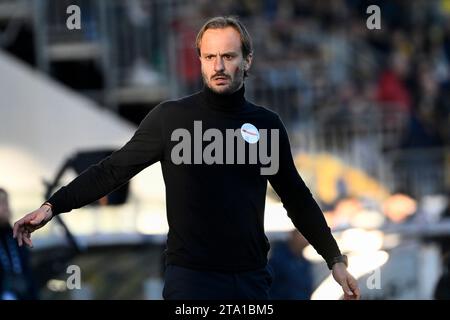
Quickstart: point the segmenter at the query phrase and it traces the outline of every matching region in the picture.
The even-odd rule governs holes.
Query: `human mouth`
[[[219,76],[221,77],[216,77],[212,79],[218,84],[223,84],[227,82],[228,80],[228,78],[227,77]]]
[[[228,77],[226,76],[217,76],[212,78],[214,79],[212,80],[228,80]]]

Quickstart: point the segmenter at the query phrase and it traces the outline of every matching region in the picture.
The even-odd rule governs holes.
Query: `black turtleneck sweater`
[[[218,95],[205,86],[202,91],[175,101],[165,101],[149,112],[131,139],[119,150],[84,172],[66,186],[59,189],[48,201],[54,206],[53,211],[57,214],[87,205],[113,191],[149,165],[160,160],[166,189],[166,205],[169,228],[165,263],[200,269],[222,271],[240,271],[256,269],[265,266],[270,245],[264,231],[264,212],[267,184],[268,180],[280,198],[292,222],[327,262],[341,253],[316,202],[295,168],[285,127],[276,113],[247,101],[244,97],[244,86],[231,95]],[[207,164],[203,161],[199,164],[194,162],[177,164],[172,161],[172,149],[181,141],[172,138],[172,133],[179,128],[187,129],[192,137],[190,155],[192,159],[199,150],[194,141],[198,134],[194,129],[194,121],[201,121],[202,132],[214,127],[222,133],[225,146],[226,129],[240,130],[244,123],[250,123],[258,129],[279,129],[279,169],[275,175],[262,175],[260,169],[263,165],[259,159],[255,165],[246,158],[246,163],[228,162]],[[202,151],[212,141],[201,141]],[[223,146],[223,160],[227,149]],[[235,142],[234,154],[235,160],[237,152]],[[248,143],[244,142],[248,151]]]

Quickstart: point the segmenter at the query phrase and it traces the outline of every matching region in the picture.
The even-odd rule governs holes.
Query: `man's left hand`
[[[339,262],[334,264],[332,269],[332,273],[333,277],[336,281],[342,288],[344,292],[344,300],[360,300],[360,291],[356,280],[347,270],[347,266],[343,263]]]

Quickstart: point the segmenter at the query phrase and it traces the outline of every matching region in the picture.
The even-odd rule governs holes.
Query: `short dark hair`
[[[242,53],[244,58],[246,58],[251,54],[253,54],[253,46],[251,37],[244,25],[239,21],[238,17],[234,16],[219,16],[210,19],[204,24],[198,33],[196,39],[196,46],[197,52],[199,56],[201,55],[200,50],[200,46],[203,35],[207,29],[221,29],[231,27],[235,29],[239,33],[241,41],[241,47]],[[247,71],[245,71],[243,76],[248,76]]]

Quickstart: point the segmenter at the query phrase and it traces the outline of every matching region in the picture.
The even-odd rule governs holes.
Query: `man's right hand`
[[[33,247],[33,244],[31,240],[31,233],[38,229],[42,228],[46,224],[51,220],[53,216],[51,207],[45,204],[38,209],[26,215],[15,223],[13,229],[13,234],[14,238],[18,240],[18,245],[21,246],[25,243],[30,247]]]

